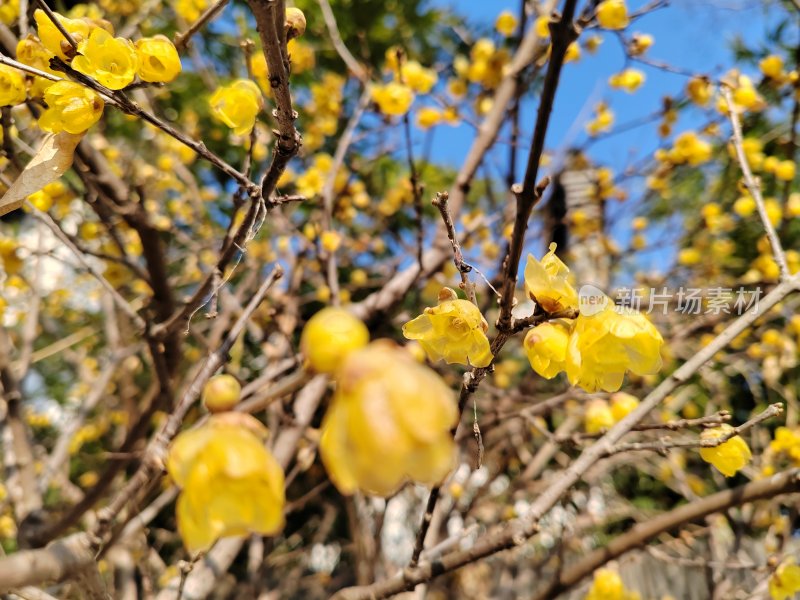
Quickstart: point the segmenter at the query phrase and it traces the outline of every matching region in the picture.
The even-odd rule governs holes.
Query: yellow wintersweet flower
[[[538,375],[550,380],[565,369],[566,357],[569,341],[570,329],[567,322],[559,320],[543,323],[531,329],[526,335],[524,341],[524,348],[531,366]]]
[[[700,106],[706,106],[712,98],[713,92],[713,86],[707,78],[701,77],[694,77],[687,83],[686,92],[691,101]]]
[[[49,61],[52,55],[37,38],[30,34],[25,38],[20,40],[17,45],[16,52],[17,60],[24,64],[60,77],[64,75],[56,72],[50,68]],[[33,76],[32,83],[29,91],[31,96],[38,98],[42,97],[45,89],[50,86],[53,82],[42,77],[37,76]]]
[[[534,23],[534,30],[537,36],[541,38],[546,38],[550,37],[550,31],[549,26],[552,18],[548,15],[542,15],[537,18]]]
[[[549,252],[539,261],[529,254],[524,274],[526,292],[542,309],[549,313],[572,308],[578,308],[578,295],[568,280],[569,268],[555,255],[556,243],[550,243]]]
[[[631,41],[628,47],[628,52],[633,56],[639,56],[645,53],[654,43],[654,39],[652,35],[647,34],[635,33],[632,37]]]
[[[615,422],[620,421],[631,412],[639,405],[639,400],[633,395],[623,392],[616,392],[610,396],[610,402],[611,412]]]
[[[794,161],[790,160],[784,160],[778,162],[775,166],[774,173],[777,179],[784,181],[791,181],[795,178],[796,168]]]
[[[450,430],[458,421],[456,404],[451,390],[434,371],[416,362],[410,354],[387,340],[381,340],[348,355],[337,375],[337,389],[322,423],[320,453],[331,479],[342,494],[351,494],[357,490],[381,496],[391,495],[406,479],[429,485],[439,484],[454,466],[455,446]]]
[[[143,81],[168,83],[175,79],[181,71],[181,63],[177,50],[173,44],[166,36],[157,35],[150,38],[142,38],[136,42],[135,47],[138,58],[138,69],[137,73]]]
[[[783,60],[780,56],[772,54],[766,57],[759,62],[759,67],[762,73],[767,77],[778,80],[783,76]]]
[[[518,24],[517,19],[512,12],[506,10],[500,13],[497,18],[495,24],[496,30],[502,35],[507,38],[512,36],[516,30]]]
[[[736,80],[737,85],[733,91],[732,98],[734,105],[741,110],[760,110],[765,104],[763,98],[757,91],[751,79],[744,75],[739,75]],[[723,99],[722,103],[723,113],[727,113],[727,105]]]
[[[477,306],[466,300],[460,300],[451,288],[443,288],[439,293],[439,302],[437,306],[426,308],[423,314],[403,325],[403,334],[407,339],[419,341],[432,362],[443,359],[448,363],[455,363],[480,367],[488,367],[493,358],[486,332],[489,327]]]
[[[115,38],[102,28],[96,28],[91,31],[88,38],[78,44],[78,55],[72,60],[72,65],[75,70],[93,78],[106,87],[112,90],[120,90],[132,83],[136,75],[138,64],[137,54],[131,41],[123,38]]]
[[[13,106],[24,102],[26,98],[26,89],[25,78],[20,70],[5,65],[0,65],[0,106]]]
[[[439,124],[442,120],[443,116],[442,112],[438,109],[433,107],[423,107],[417,111],[417,126],[422,129],[428,129]]]
[[[717,446],[700,448],[699,452],[702,459],[711,464],[727,477],[731,477],[748,464],[751,458],[751,452],[745,440],[737,435]],[[733,427],[727,424],[704,430],[700,435],[700,440],[711,440],[718,439],[734,430]]]
[[[613,426],[615,421],[612,411],[607,401],[603,399],[595,398],[587,403],[584,414],[584,427],[586,432],[590,434],[596,434]]]
[[[212,113],[216,118],[232,129],[236,135],[246,135],[250,133],[255,124],[256,118],[262,107],[263,102],[261,93],[258,87],[252,80],[240,79],[235,81],[230,85],[220,88],[214,92],[209,101]]]
[[[672,149],[667,152],[667,158],[674,164],[688,164],[691,166],[696,166],[708,162],[711,158],[713,148],[710,143],[698,136],[692,131],[687,131],[677,135]]]
[[[61,32],[42,9],[35,9],[34,16],[39,38],[48,51],[66,61],[74,56],[74,49]],[[89,37],[89,32],[97,26],[84,19],[71,19],[55,13],[57,19],[78,44]]]
[[[599,25],[606,29],[616,30],[623,29],[629,24],[629,19],[625,2],[622,0],[605,0],[597,6],[596,14]]]
[[[83,133],[98,121],[102,115],[104,104],[99,95],[93,91],[79,84],[69,81],[59,81],[48,87],[44,94],[44,100],[48,107],[40,116],[38,122],[40,129],[54,133],[64,131],[74,134]]]
[[[633,93],[644,83],[645,79],[644,73],[636,69],[628,68],[620,72],[609,77],[609,85],[613,88],[622,89],[628,93]]]
[[[401,73],[402,83],[408,86],[415,92],[425,94],[429,92],[439,79],[435,71],[424,67],[417,61],[405,61],[400,69]]]
[[[307,21],[303,11],[295,7],[287,7],[285,10],[285,19],[284,27],[287,40],[295,39],[302,36],[305,32],[307,25]]]
[[[772,600],[790,600],[800,593],[800,566],[797,565],[794,558],[789,558],[781,563],[769,579],[769,592]]]
[[[238,413],[220,413],[211,416],[206,423],[198,428],[183,432],[173,442],[166,461],[167,470],[181,491],[176,508],[178,529],[188,551],[194,553],[206,550],[220,537],[252,534],[271,535],[276,533],[284,526],[283,509],[285,503],[283,470],[263,444],[267,432],[261,423],[249,415]]]
[[[378,106],[379,110],[386,115],[395,116],[403,115],[407,112],[414,100],[414,94],[410,87],[393,81],[385,84],[372,86],[371,94],[372,98]]]
[[[576,42],[572,42],[567,48],[564,59],[564,64],[569,63],[580,59],[581,55],[580,45]]]
[[[175,4],[175,9],[179,16],[188,22],[196,21],[205,10],[209,8],[211,4],[211,0],[178,0]]]
[[[323,373],[333,373],[341,364],[347,355],[366,346],[369,342],[369,332],[365,324],[346,310],[332,307],[327,307],[316,313],[306,324],[301,335],[300,345],[301,350],[313,369]]]
[[[0,22],[8,26],[12,26],[16,21],[19,16],[19,0],[10,0],[3,3],[0,7]]]
[[[605,102],[599,102],[595,107],[595,118],[586,125],[587,133],[592,136],[596,136],[600,133],[608,131],[614,123],[614,113]]]
[[[659,332],[645,316],[638,312],[619,310],[609,303],[602,311],[592,315],[579,314],[571,336],[567,356],[566,371],[570,383],[590,392],[600,390],[614,392],[620,389],[626,370],[640,375],[656,374],[662,363],[660,355],[663,339]]]
[[[624,585],[619,575],[616,571],[607,568],[603,568],[595,571],[592,584],[584,600],[624,600],[626,596]]]

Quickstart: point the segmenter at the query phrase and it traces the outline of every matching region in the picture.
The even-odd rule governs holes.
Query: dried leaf
[[[0,216],[19,208],[27,197],[60,178],[72,165],[75,148],[83,136],[64,132],[56,134],[50,134],[46,136],[39,150],[8,190],[0,199]]]

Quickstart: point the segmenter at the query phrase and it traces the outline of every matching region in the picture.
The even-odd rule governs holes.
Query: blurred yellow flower
[[[493,359],[487,335],[488,325],[476,305],[466,300],[460,300],[451,288],[443,288],[439,293],[439,302],[437,306],[426,308],[422,314],[403,326],[403,334],[407,339],[419,341],[432,361],[443,359],[448,363],[455,363],[480,367],[487,367]]]
[[[167,470],[181,491],[176,508],[178,528],[187,550],[192,553],[206,550],[220,537],[251,534],[270,535],[277,533],[283,527],[284,487],[284,475],[280,466],[263,444],[267,430],[253,417],[239,413],[220,413],[211,416],[206,423],[197,428],[181,433],[173,442],[166,461]]]
[[[711,159],[712,151],[712,147],[710,143],[702,138],[692,131],[687,131],[678,135],[675,140],[673,147],[668,151],[666,156],[668,160],[674,164],[688,164],[691,166],[696,166],[707,162]]]
[[[434,70],[423,67],[418,61],[405,61],[401,68],[401,75],[402,83],[408,86],[415,92],[423,94],[428,93],[437,82],[439,78]]]
[[[746,441],[738,435],[715,447],[700,447],[699,452],[702,459],[711,464],[727,477],[731,477],[748,464],[751,458],[751,453]],[[718,439],[733,431],[733,427],[727,424],[704,430],[700,435],[700,440],[711,440]]]
[[[241,393],[241,386],[238,380],[233,376],[229,374],[219,374],[210,378],[203,387],[201,394],[201,400],[203,404],[209,412],[216,413],[232,410],[234,406],[238,403]]]
[[[621,420],[636,408],[639,406],[639,400],[634,396],[624,392],[615,392],[610,397],[610,406],[614,421],[617,422]]]
[[[579,315],[570,339],[567,357],[566,370],[569,382],[591,392],[601,389],[610,392],[620,390],[625,372],[629,370],[639,375],[656,374],[663,363],[660,355],[663,339],[659,332],[645,316],[635,311],[618,310],[609,303],[601,312],[591,315]]]
[[[374,85],[371,92],[372,98],[378,106],[379,110],[383,113],[390,116],[398,116],[403,115],[407,112],[414,100],[414,94],[409,86],[394,81],[384,84],[378,85]]]
[[[175,10],[185,21],[190,22],[196,21],[205,10],[209,8],[211,4],[211,0],[178,0],[175,4]]]
[[[555,255],[556,243],[550,243],[549,252],[539,261],[529,254],[524,274],[525,288],[530,298],[540,305],[542,309],[549,313],[572,308],[578,308],[578,295],[568,280],[569,268]]]
[[[605,102],[599,102],[595,107],[595,118],[586,125],[587,133],[592,136],[596,136],[600,133],[608,131],[614,123],[614,114]]]
[[[37,38],[30,34],[25,38],[20,40],[17,45],[16,52],[17,60],[22,63],[60,77],[64,75],[54,71],[50,68],[49,61],[52,55]],[[30,91],[30,96],[40,98],[43,94],[44,90],[54,82],[42,77],[33,76]]]
[[[495,22],[495,27],[498,32],[505,37],[511,37],[517,29],[518,22],[516,17],[510,11],[506,10],[499,14]]]
[[[0,22],[8,26],[12,26],[16,21],[19,16],[19,0],[9,0],[0,5]]]
[[[442,120],[443,117],[442,113],[439,109],[432,107],[423,107],[417,111],[417,126],[422,129],[428,129],[439,124]]]
[[[623,89],[625,91],[629,93],[633,93],[645,82],[645,76],[643,72],[632,68],[628,68],[609,77],[609,85],[613,88]]]
[[[0,106],[12,106],[25,102],[27,93],[26,88],[25,78],[21,71],[12,67],[0,64]]]
[[[759,62],[759,67],[763,75],[772,79],[781,79],[783,72],[783,60],[780,56],[772,54],[767,56]]]
[[[647,34],[635,33],[632,38],[628,48],[629,53],[633,56],[639,56],[645,53],[654,43],[654,39],[652,35]]]
[[[240,79],[227,86],[217,89],[211,97],[209,101],[212,113],[216,118],[232,129],[236,135],[246,135],[250,133],[255,124],[257,116],[262,107],[263,102],[260,89],[252,80]]]
[[[153,37],[137,40],[135,47],[138,58],[138,74],[142,81],[167,83],[173,81],[181,71],[181,62],[176,48],[168,38],[162,35],[158,35]]]
[[[333,307],[328,307],[321,310],[309,319],[302,332],[300,342],[301,350],[313,369],[322,373],[334,373],[348,355],[366,346],[369,342],[369,332],[366,326],[362,321],[345,310]]]
[[[789,558],[781,563],[769,579],[769,592],[772,600],[790,600],[800,593],[800,566],[797,565],[794,558]]]
[[[595,571],[592,584],[584,600],[624,600],[626,596],[623,582],[618,573],[611,569],[603,568]]]
[[[597,19],[601,27],[613,30],[623,29],[629,24],[629,20],[626,3],[622,0],[603,0],[597,7],[596,11]]]
[[[524,339],[524,348],[531,366],[536,373],[547,379],[551,379],[564,370],[566,365],[566,358],[570,332],[570,327],[566,321],[558,320],[543,323],[529,330]]]
[[[59,81],[48,87],[44,94],[44,99],[48,107],[39,117],[38,124],[41,129],[55,133],[63,131],[74,134],[83,133],[98,121],[102,115],[104,104],[99,95],[93,91],[79,84],[69,81]]]
[[[599,398],[595,398],[587,403],[584,414],[584,427],[586,432],[590,434],[595,434],[614,426],[615,420],[612,411],[607,401]]]
[[[357,490],[381,496],[389,496],[407,479],[428,485],[441,483],[452,468],[455,460],[455,445],[450,430],[458,421],[456,404],[451,390],[434,371],[416,362],[410,354],[387,340],[381,340],[348,355],[337,375],[337,389],[322,423],[320,453],[330,478],[342,494],[351,494]]]
[[[703,77],[694,77],[688,83],[686,89],[687,94],[691,100],[691,101],[700,106],[706,106],[712,98],[713,92],[713,87],[710,81]]]

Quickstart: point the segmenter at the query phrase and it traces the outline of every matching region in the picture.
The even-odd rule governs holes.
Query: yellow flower
[[[612,411],[606,400],[597,398],[588,402],[584,414],[584,427],[586,432],[590,434],[595,434],[610,428],[614,425],[615,421]]]
[[[232,129],[236,135],[246,135],[250,133],[255,124],[256,118],[262,106],[262,96],[258,87],[254,82],[244,79],[239,79],[228,86],[222,87],[215,91],[209,100],[213,116]]]
[[[711,83],[707,78],[701,77],[694,77],[688,83],[686,89],[687,94],[691,100],[691,101],[700,106],[706,106],[711,99],[713,92],[713,87]]]
[[[755,88],[751,79],[741,74],[737,79],[737,85],[732,94],[733,103],[741,110],[760,110],[764,105],[764,101],[762,97]],[[727,104],[722,112],[727,113]]]
[[[618,573],[610,569],[605,568],[595,571],[592,584],[584,600],[624,600],[626,595],[624,585]]]
[[[386,115],[397,116],[403,115],[407,112],[414,100],[414,94],[409,86],[392,81],[386,84],[377,85],[373,86],[371,92],[372,98],[378,106],[379,110]]]
[[[306,324],[301,335],[300,345],[301,350],[313,369],[323,373],[333,373],[341,364],[347,355],[366,346],[369,341],[369,331],[363,322],[345,310],[328,306],[316,313]]]
[[[715,447],[700,447],[699,452],[702,459],[711,464],[727,477],[731,477],[748,464],[751,458],[751,452],[745,440],[738,436],[734,436],[727,441]],[[704,430],[700,435],[700,440],[715,440],[733,431],[733,427],[727,424]]]
[[[551,21],[551,17],[548,15],[542,15],[535,20],[534,25],[534,29],[537,36],[541,38],[546,38],[550,37],[550,32],[549,25]]]
[[[707,162],[711,159],[712,151],[712,147],[710,143],[699,137],[692,131],[687,131],[682,133],[676,137],[673,147],[667,153],[667,158],[674,164],[683,164],[687,163],[692,166],[696,166]]]
[[[284,475],[280,466],[264,445],[267,430],[253,417],[239,413],[222,413],[213,415],[201,427],[181,433],[173,442],[166,461],[167,470],[181,491],[176,508],[178,528],[187,550],[191,553],[207,550],[219,537],[251,534],[270,535],[277,533],[283,527]]]
[[[564,60],[565,64],[568,63],[579,60],[581,55],[580,46],[577,42],[572,42],[567,48]]]
[[[325,231],[320,234],[320,244],[324,250],[330,253],[335,252],[341,244],[342,240],[342,236],[336,231]]]
[[[431,107],[423,107],[417,111],[417,126],[423,129],[428,129],[440,123],[443,117],[442,113],[439,109]]]
[[[401,68],[402,82],[409,87],[415,92],[425,94],[429,92],[438,80],[438,75],[431,69],[424,68],[418,61],[406,61]]]
[[[555,255],[556,243],[550,243],[549,252],[539,261],[529,254],[524,274],[525,288],[530,298],[540,305],[542,309],[549,313],[572,308],[578,308],[578,295],[568,280],[569,268]]]
[[[609,130],[613,124],[614,120],[614,114],[605,102],[599,102],[595,108],[595,118],[591,122],[587,123],[586,128],[589,135],[594,136]]]
[[[517,29],[517,18],[509,11],[503,11],[498,16],[495,23],[495,27],[498,32],[505,37],[511,37]]]
[[[434,371],[415,362],[411,354],[383,339],[348,355],[337,375],[337,389],[322,423],[320,453],[330,477],[341,493],[350,494],[358,490],[382,496],[389,496],[407,479],[429,485],[439,484],[454,466],[455,446],[450,430],[458,421],[457,409],[451,390]]]
[[[636,69],[628,68],[619,73],[612,75],[609,79],[609,85],[613,88],[619,88],[629,93],[633,93],[644,83],[645,79],[644,73]]]
[[[795,559],[789,558],[781,563],[769,579],[769,592],[772,600],[790,600],[796,596],[800,591],[800,567],[795,563]]]
[[[486,333],[488,325],[477,307],[469,301],[458,299],[456,293],[451,288],[443,288],[439,293],[439,302],[437,306],[426,308],[423,314],[403,325],[403,335],[409,340],[418,340],[432,361],[443,359],[448,363],[455,363],[480,367],[487,367],[493,359]]]
[[[9,66],[4,65],[0,65],[0,106],[13,106],[24,102],[26,98],[26,88],[24,75],[18,70]]]
[[[764,75],[772,79],[781,79],[783,72],[783,60],[780,56],[772,54],[766,57],[759,62],[759,68]]]
[[[611,411],[615,422],[617,422],[621,420],[636,408],[639,404],[639,400],[633,395],[623,392],[616,392],[610,396]]]
[[[52,55],[37,38],[29,34],[28,37],[20,40],[17,45],[16,52],[17,60],[22,63],[40,70],[50,73],[59,77],[63,77],[63,74],[56,72],[50,68],[49,61]],[[41,98],[46,88],[50,86],[53,82],[42,77],[33,76],[30,92],[31,97]]]
[[[601,389],[610,392],[619,390],[627,370],[640,375],[656,374],[662,365],[660,353],[664,338],[645,316],[635,311],[619,311],[609,304],[601,312],[591,315],[579,314],[571,336],[567,356],[566,371],[570,383],[591,392]]]
[[[211,0],[178,0],[175,4],[175,10],[185,21],[190,22],[196,21],[205,10],[208,9],[211,4]]]
[[[639,56],[645,53],[654,43],[654,39],[651,35],[647,34],[635,33],[633,36],[628,48],[629,52],[632,56]]]
[[[78,46],[78,55],[72,60],[72,65],[75,70],[93,78],[106,87],[112,90],[121,90],[135,80],[138,63],[137,55],[134,47],[130,40],[114,37],[106,31],[100,28],[96,28],[91,31],[88,38],[80,42]]]
[[[74,50],[71,45],[42,9],[35,9],[34,18],[37,25],[38,37],[47,50],[67,62],[74,54]],[[87,20],[83,19],[70,19],[55,12],[56,18],[73,38],[78,43],[88,38],[91,30],[96,27]]]
[[[775,166],[774,173],[777,179],[784,181],[791,181],[795,178],[796,167],[794,161],[790,160],[784,160],[778,162]]]
[[[98,121],[102,115],[104,104],[99,95],[93,91],[79,84],[69,81],[59,81],[48,87],[44,94],[44,100],[48,107],[40,116],[38,122],[40,128],[46,131],[57,133],[63,131],[74,134],[83,133]]]
[[[151,38],[142,38],[136,42],[135,47],[138,58],[138,75],[143,81],[168,83],[175,79],[181,71],[181,64],[179,55],[173,43],[166,37],[161,34]]]
[[[605,0],[597,6],[596,16],[601,27],[608,29],[615,30],[624,29],[629,23],[629,19],[625,2],[622,0]]]
[[[566,358],[570,332],[569,325],[564,321],[549,321],[532,328],[526,335],[524,341],[524,348],[531,366],[537,374],[547,379],[551,379],[565,369]]]
[[[8,26],[12,26],[16,21],[19,16],[19,0],[10,0],[0,5],[0,22]]]

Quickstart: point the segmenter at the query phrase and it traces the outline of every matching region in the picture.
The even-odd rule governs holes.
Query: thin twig
[[[195,22],[190,25],[184,33],[176,33],[173,39],[175,47],[180,51],[186,48],[192,36],[205,26],[210,21],[228,4],[229,0],[219,0],[205,10],[198,18]]]
[[[453,220],[448,207],[449,193],[446,191],[442,192],[438,192],[432,201],[432,205],[438,209],[441,215],[447,235],[453,249],[453,262],[461,277],[461,288],[466,293],[467,297],[473,304],[477,305],[477,300],[475,290],[475,286],[470,280],[468,274],[473,270],[473,266],[464,261],[461,247],[456,234]]]
[[[744,177],[744,183],[754,201],[771,246],[775,260],[779,267],[782,280],[786,280],[790,275],[785,252],[776,231],[771,222],[761,193],[760,185],[753,176],[744,150],[741,126],[732,98],[730,89],[723,83],[721,89],[727,105],[729,118],[732,126],[733,142],[737,158]]]

